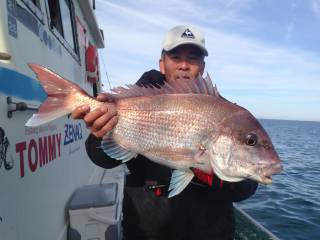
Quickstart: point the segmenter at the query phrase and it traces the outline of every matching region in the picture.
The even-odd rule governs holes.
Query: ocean
[[[277,151],[283,163],[284,168],[283,172],[277,175],[273,176],[273,183],[267,186],[259,185],[255,195],[239,204],[239,206],[260,223],[281,239],[287,239],[291,240],[296,239],[307,240],[320,239],[320,122],[295,121],[275,120],[259,120],[262,124],[270,136]]]

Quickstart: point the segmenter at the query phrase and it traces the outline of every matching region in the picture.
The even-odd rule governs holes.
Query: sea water
[[[273,184],[268,186],[259,185],[255,195],[239,204],[241,208],[281,239],[320,239],[320,122],[291,121],[275,120],[260,120],[260,121],[270,136],[277,151],[283,163],[284,169],[281,174],[273,176]]]

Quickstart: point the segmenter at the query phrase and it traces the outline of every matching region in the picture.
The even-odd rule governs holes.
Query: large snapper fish
[[[272,182],[271,175],[280,172],[282,168],[279,158],[267,133],[251,113],[242,107],[228,101],[220,95],[208,76],[204,79],[200,77],[192,81],[179,81],[172,83],[166,83],[159,88],[151,87],[147,88],[134,85],[129,85],[113,89],[112,102],[100,102],[91,97],[77,85],[65,79],[46,68],[35,64],[29,64],[30,68],[36,73],[38,79],[49,96],[40,107],[38,113],[33,115],[25,125],[31,127],[44,124],[64,115],[71,113],[75,108],[84,104],[88,104],[92,110],[103,105],[116,109],[118,116],[118,123],[112,132],[103,138],[101,147],[107,155],[124,162],[130,160],[138,154],[143,155],[153,161],[174,169],[169,188],[169,197],[179,194],[189,183],[194,175],[191,169],[196,168],[208,174],[215,173],[222,180],[233,182],[237,182],[248,178],[267,185]]]

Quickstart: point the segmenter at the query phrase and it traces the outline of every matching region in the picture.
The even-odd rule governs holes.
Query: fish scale
[[[190,147],[194,148],[196,144],[199,144],[201,137],[201,132],[207,131],[213,126],[207,123],[209,122],[204,120],[203,115],[178,106],[173,108],[160,111],[146,111],[140,110],[132,111],[118,111],[119,117],[119,121],[115,129],[113,134],[118,136],[120,140],[119,144],[121,145],[121,140],[129,141],[137,144],[135,149],[131,150],[138,150],[143,152],[151,148],[161,147]],[[145,108],[142,104],[140,108],[144,109]],[[146,101],[145,105],[150,106]]]

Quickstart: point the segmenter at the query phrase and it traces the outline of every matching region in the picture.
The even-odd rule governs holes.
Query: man
[[[172,198],[167,198],[167,189],[171,176],[171,169],[157,164],[140,155],[126,163],[131,174],[127,176],[123,209],[124,215],[124,231],[125,239],[230,239],[234,239],[234,219],[232,202],[242,200],[252,195],[257,188],[257,184],[249,180],[236,183],[223,182],[213,175],[207,175],[193,168],[196,176],[190,184],[178,195]],[[205,40],[201,32],[196,28],[189,26],[176,26],[166,34],[159,63],[160,71],[152,70],[143,74],[137,83],[139,86],[163,85],[164,81],[173,82],[178,79],[191,80],[204,72],[205,65],[204,58],[209,55],[205,45]],[[87,140],[86,145],[88,155],[95,164],[105,168],[111,168],[117,166],[119,162],[106,155],[99,147],[102,137],[113,129],[117,122],[117,115],[114,109],[99,108],[91,112],[88,106],[83,106],[76,109],[72,114],[73,118],[83,118],[92,133]],[[102,101],[107,101],[106,95],[101,95],[97,98]]]

